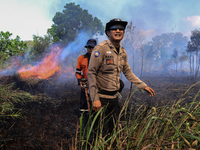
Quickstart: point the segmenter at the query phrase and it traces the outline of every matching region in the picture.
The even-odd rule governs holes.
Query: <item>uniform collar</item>
[[[108,38],[107,42],[110,48],[112,49],[117,53],[116,49],[110,40]],[[119,50],[119,54],[122,53],[122,48],[120,44]]]

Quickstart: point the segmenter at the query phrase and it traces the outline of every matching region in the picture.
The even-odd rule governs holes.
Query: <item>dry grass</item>
[[[196,87],[200,82],[198,82],[185,91],[179,99],[172,102],[169,102],[165,105],[156,105],[159,107],[146,106],[145,104],[140,106],[136,111],[128,110],[128,104],[130,101],[131,97],[127,98],[124,104],[118,120],[120,125],[115,127],[114,132],[112,136],[106,140],[106,137],[103,137],[99,134],[97,134],[93,141],[88,142],[93,125],[88,122],[87,128],[91,129],[86,131],[85,135],[80,132],[80,138],[75,140],[74,149],[78,143],[79,145],[79,149],[87,149],[89,146],[89,149],[125,149],[144,150],[154,149],[158,150],[163,149],[200,149],[200,112],[200,89],[196,94],[189,103],[185,102],[187,95],[191,89]],[[117,142],[116,146],[113,148],[112,145],[115,139]],[[82,119],[80,122],[80,131],[82,128]],[[103,126],[101,123],[99,133],[100,133]],[[133,96],[137,89],[132,92],[131,96]],[[97,115],[100,115],[100,111]]]
[[[175,80],[171,82],[164,80],[161,82],[158,77],[154,82],[157,86],[152,83],[153,79],[147,82],[156,92],[156,96],[150,99],[146,94],[135,89],[131,92],[131,96],[127,98],[129,94],[129,88],[125,88],[122,93],[123,97],[120,101],[123,107],[119,119],[120,126],[116,126],[114,134],[108,138],[102,136],[101,129],[94,138],[91,130],[95,122],[89,122],[87,126],[83,127],[82,116],[78,122],[78,116],[75,114],[79,104],[79,94],[80,90],[78,86],[72,81],[62,85],[55,84],[53,80],[27,80],[8,78],[5,82],[0,84],[0,98],[1,126],[0,130],[1,146],[2,149],[60,149],[64,150],[73,149],[109,149],[137,149],[141,150],[178,149],[199,149],[200,135],[200,111],[199,82],[195,84],[187,84],[187,82],[178,82]],[[117,141],[116,146],[112,148],[112,142]],[[102,110],[97,115],[102,116]],[[102,121],[99,128],[102,129]]]

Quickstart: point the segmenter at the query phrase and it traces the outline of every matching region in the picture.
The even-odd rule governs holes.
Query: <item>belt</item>
[[[102,90],[103,89],[99,90],[99,92],[97,93],[105,95],[110,95],[110,96],[114,95],[119,91],[110,91]]]

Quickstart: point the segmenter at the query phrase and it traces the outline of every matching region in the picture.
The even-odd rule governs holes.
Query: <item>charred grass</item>
[[[200,83],[195,83],[190,79],[186,77],[147,77],[142,79],[155,90],[156,96],[151,98],[144,92],[138,90],[134,87],[130,91],[130,83],[127,82],[125,87],[122,92],[123,97],[120,101],[122,108],[119,121],[120,126],[116,126],[114,134],[110,138],[102,137],[100,131],[96,136],[91,139],[92,127],[93,123],[89,122],[85,128],[81,123],[84,119],[80,118],[78,109],[79,105],[80,90],[74,77],[65,83],[59,83],[54,79],[44,80],[22,79],[18,76],[1,77],[0,90],[0,149],[22,149],[26,150],[35,149],[55,150],[82,149],[140,149],[144,150],[149,149],[200,149],[200,106],[199,108],[200,100]],[[115,147],[112,146],[115,140]],[[102,115],[100,110],[99,115]]]

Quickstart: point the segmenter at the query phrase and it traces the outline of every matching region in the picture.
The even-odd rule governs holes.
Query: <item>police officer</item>
[[[96,45],[97,43],[95,39],[89,39],[86,44],[85,47],[87,49],[87,53],[78,57],[77,64],[76,72],[76,76],[78,83],[81,87],[80,105],[79,109],[81,112],[86,111],[88,111],[87,101],[85,91],[85,85],[87,85],[87,74],[89,63],[90,58],[92,51]]]
[[[106,115],[110,114],[116,120],[119,114],[119,107],[117,93],[120,88],[120,75],[122,71],[127,79],[136,86],[140,89],[143,89],[148,92],[150,96],[154,96],[155,94],[154,90],[149,87],[136,76],[132,71],[128,63],[127,58],[127,54],[124,48],[120,46],[120,42],[124,35],[127,22],[120,19],[111,19],[106,25],[105,33],[109,39],[97,45],[94,49],[92,53],[90,61],[90,65],[88,69],[88,77],[90,93],[91,100],[93,101],[93,111],[97,111],[103,106],[107,105],[106,112],[105,110]],[[108,130],[108,132],[112,132],[114,126],[112,121],[114,119],[109,119],[112,120],[105,125],[105,130]]]

